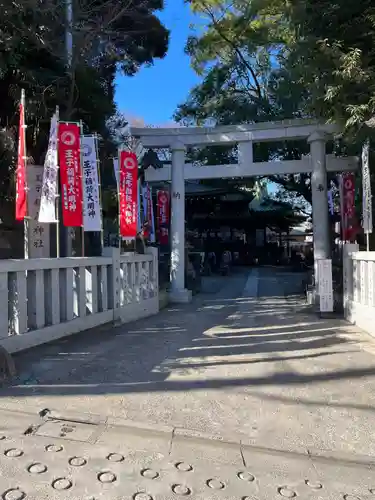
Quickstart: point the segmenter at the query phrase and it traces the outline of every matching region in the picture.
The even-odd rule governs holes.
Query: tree
[[[317,117],[341,124],[343,131],[343,142],[347,153],[360,155],[363,141],[369,138],[370,146],[370,173],[374,193],[375,187],[375,150],[374,145],[375,129],[375,3],[370,0],[359,0],[355,2],[347,2],[343,0],[302,0],[292,0],[289,15],[290,22],[298,36],[290,48],[286,65],[295,78],[303,84],[309,93],[309,110]]]
[[[56,105],[60,106],[61,119],[83,121],[86,132],[97,132],[102,138],[102,147],[109,155],[112,147],[112,136],[107,127],[107,120],[116,113],[114,98],[114,81],[117,69],[132,77],[142,64],[152,64],[154,59],[165,56],[168,44],[168,32],[153,13],[163,7],[163,0],[151,0],[118,2],[114,0],[73,0],[74,20],[70,27],[73,39],[73,57],[70,66],[66,66],[65,36],[65,0],[28,0],[10,2],[0,0],[2,15],[0,23],[0,90],[3,97],[0,112],[0,206],[2,223],[10,228],[14,224],[14,172],[17,147],[18,104],[22,87],[26,92],[27,150],[32,162],[43,163],[49,132],[49,121]]]
[[[351,134],[351,138],[358,139],[358,134],[368,121],[373,118],[375,110],[375,3],[370,0],[359,0],[355,2],[348,2],[344,0],[293,0],[289,11],[290,21],[298,36],[290,48],[287,66],[306,87],[310,95],[311,106],[315,115],[341,123],[346,127],[346,132]]]
[[[232,2],[225,0],[191,0],[192,9],[205,17],[207,26],[204,32],[191,37],[187,44],[186,51],[190,55],[193,67],[202,77],[202,82],[193,88],[186,102],[179,106],[175,115],[175,119],[185,124],[214,125],[261,122],[294,118],[304,118],[308,116],[307,107],[309,95],[305,88],[286,67],[285,63],[289,48],[294,39],[293,30],[284,12],[285,4],[283,0],[273,0],[255,1],[239,0]],[[284,159],[298,159],[309,151],[306,143],[287,142],[276,144],[255,144],[254,157],[256,161],[267,161],[275,158]],[[281,185],[283,189],[292,192],[297,191],[309,204],[311,197],[308,176],[302,174],[298,176],[273,176],[269,179]],[[208,147],[200,152],[200,161],[211,161],[212,152]],[[222,162],[227,163],[237,153],[231,148],[227,148]]]

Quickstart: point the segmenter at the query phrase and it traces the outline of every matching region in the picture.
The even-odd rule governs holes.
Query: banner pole
[[[56,187],[55,209],[56,215],[56,257],[59,258],[60,256],[60,228],[59,205],[60,200],[59,179],[59,157],[57,163]],[[59,105],[56,106],[55,114],[57,122],[57,130],[59,125]],[[57,131],[57,135],[56,146],[58,152],[59,149],[58,145],[59,139],[59,135]]]
[[[85,257],[85,244],[84,221],[84,187],[83,164],[83,151],[82,146],[83,128],[83,124],[81,119],[79,123],[80,129],[80,168],[81,184],[82,196],[81,194],[82,211],[82,215],[81,238],[81,249],[82,257]]]

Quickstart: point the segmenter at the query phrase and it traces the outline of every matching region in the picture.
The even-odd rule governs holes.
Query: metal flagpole
[[[59,158],[57,158],[56,186],[55,210],[56,214],[56,257],[59,258],[60,256],[60,226],[59,201],[60,197],[59,184]],[[58,141],[59,141],[58,137],[59,115],[59,106],[57,106],[55,111],[57,131],[56,134],[57,136],[56,141],[56,145],[57,151],[59,150],[58,145]]]
[[[66,49],[67,67],[70,69],[72,65],[73,49],[73,36],[72,32],[73,18],[73,13],[72,0],[66,0],[66,26],[65,37]]]
[[[72,71],[73,49],[73,0],[65,0],[65,41],[66,63],[67,73],[71,79],[72,78],[71,69]],[[66,227],[62,224],[59,224],[60,237],[59,248],[61,243],[62,256],[69,257],[72,255],[72,236],[70,227]],[[60,194],[61,203],[59,203],[59,220],[61,223],[62,217],[62,198]]]
[[[121,238],[120,221],[121,213],[120,198],[120,194],[121,174],[121,149],[118,149],[118,177],[117,190],[118,210],[118,231],[119,243],[119,247],[120,255],[122,249],[121,242]]]
[[[83,153],[81,137],[83,136],[83,124],[81,119],[80,121],[80,168],[81,182],[81,186],[82,194],[81,192],[82,212],[82,216],[81,237],[81,249],[82,257],[86,256],[85,255],[85,243],[84,222],[84,188],[83,163]]]

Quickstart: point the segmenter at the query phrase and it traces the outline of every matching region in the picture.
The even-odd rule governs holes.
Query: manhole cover
[[[87,442],[97,428],[96,424],[77,422],[55,419],[51,419],[42,424],[35,433],[35,435],[40,436],[50,437],[70,440],[74,441]]]

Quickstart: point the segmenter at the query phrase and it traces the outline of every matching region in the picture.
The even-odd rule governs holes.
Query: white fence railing
[[[121,254],[117,248],[106,248],[103,257],[78,257],[53,259],[5,260],[0,262],[0,343],[10,352],[16,352],[106,323],[131,321],[157,313],[159,309],[157,248],[149,248],[147,255]]]
[[[358,245],[344,245],[343,272],[343,279],[344,289],[343,294],[345,318],[369,333],[375,336],[375,252],[362,252],[358,251]]]

